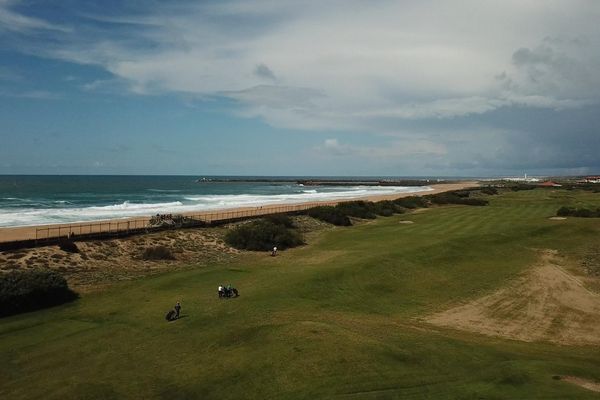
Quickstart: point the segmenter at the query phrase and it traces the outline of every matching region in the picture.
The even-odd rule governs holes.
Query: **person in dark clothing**
[[[175,312],[175,318],[179,318],[180,314],[181,307],[180,302],[177,302],[174,308]]]

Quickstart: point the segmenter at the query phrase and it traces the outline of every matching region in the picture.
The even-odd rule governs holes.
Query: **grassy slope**
[[[419,322],[419,317],[496,288],[535,260],[535,248],[554,248],[573,255],[600,232],[599,220],[548,221],[560,205],[581,204],[599,205],[598,194],[540,190],[506,194],[492,199],[490,207],[443,207],[412,215],[384,218],[357,227],[337,229],[324,233],[315,244],[283,253],[274,259],[261,254],[249,255],[238,263],[162,275],[116,286],[107,292],[87,296],[72,305],[0,320],[0,398],[110,399],[115,398],[354,398],[595,398],[593,393],[550,378],[554,374],[565,374],[600,379],[600,349],[564,347],[541,343],[529,344],[434,328]],[[233,282],[243,295],[235,300],[218,300],[215,293],[218,283]],[[167,324],[162,316],[177,299],[182,299],[184,319]],[[413,219],[413,225],[398,224],[399,219]]]

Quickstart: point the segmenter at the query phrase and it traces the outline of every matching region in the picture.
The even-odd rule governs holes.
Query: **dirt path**
[[[565,344],[600,344],[600,296],[588,290],[578,279],[560,267],[562,260],[555,251],[545,250],[540,252],[540,258],[537,264],[525,275],[501,289],[491,294],[427,318],[427,322],[437,325],[471,331],[493,336],[498,336],[527,341],[547,341]]]

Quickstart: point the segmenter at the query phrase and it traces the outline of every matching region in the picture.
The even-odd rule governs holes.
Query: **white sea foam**
[[[128,201],[117,204],[102,206],[79,207],[35,208],[31,204],[25,208],[0,208],[0,226],[22,226],[46,224],[78,222],[132,217],[153,215],[159,213],[185,213],[244,207],[249,207],[267,205],[342,200],[368,196],[372,196],[419,192],[433,190],[429,187],[385,187],[357,186],[355,187],[325,187],[317,189],[307,189],[300,193],[263,195],[243,194],[186,196],[177,201],[158,203],[140,203]]]

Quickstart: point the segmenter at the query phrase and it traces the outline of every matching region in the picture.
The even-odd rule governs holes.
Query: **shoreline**
[[[330,200],[311,202],[303,202],[271,204],[260,206],[227,208],[185,213],[180,214],[186,216],[203,216],[208,217],[221,214],[238,215],[242,217],[249,217],[275,213],[285,207],[304,206],[308,208],[325,205],[333,205],[344,202],[361,200],[370,201],[392,200],[404,197],[430,195],[444,192],[464,189],[469,187],[480,186],[476,180],[452,183],[444,183],[428,185],[432,190],[382,195],[361,196],[340,200]],[[152,216],[140,216],[138,217],[131,217],[80,222],[55,224],[44,224],[27,226],[7,227],[0,227],[0,243],[28,240],[35,240],[38,230],[52,230],[60,232],[74,232],[93,233],[99,233],[108,225],[109,231],[114,225],[117,230],[124,228],[143,228]]]

